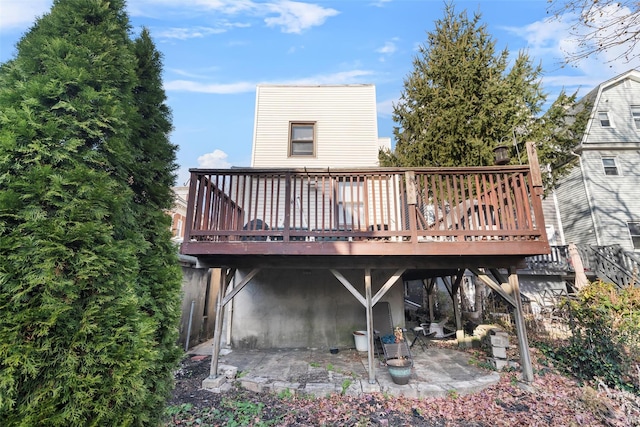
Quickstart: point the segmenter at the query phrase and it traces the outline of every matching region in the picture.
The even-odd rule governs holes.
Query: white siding
[[[252,167],[369,167],[378,165],[378,142],[375,90],[374,85],[312,86],[293,86],[259,85],[257,89],[252,162]],[[315,156],[289,156],[289,127],[291,122],[314,122],[316,135]]]
[[[557,197],[559,210],[567,244],[571,243],[587,245],[596,245],[595,232],[590,211],[589,203],[586,192],[580,167],[576,166],[567,177],[562,180],[557,189]]]
[[[636,150],[599,150],[583,152],[583,167],[588,177],[589,190],[594,201],[594,212],[601,245],[607,245],[620,244],[625,250],[634,250],[627,226],[627,221],[640,221],[640,153]],[[605,175],[603,170],[602,161],[602,156],[615,157],[618,168],[619,175]]]
[[[640,149],[640,129],[636,129],[632,116],[631,105],[640,105],[640,81],[633,78],[625,78],[608,86],[604,86],[596,99],[596,103],[593,108],[592,119],[587,133],[583,142],[585,149],[588,145],[599,144],[612,144],[616,146],[623,146],[629,144],[633,144]],[[608,112],[611,123],[610,127],[602,127],[597,112]]]
[[[627,250],[634,250],[626,222],[640,220],[640,129],[636,128],[630,107],[640,105],[640,71],[632,70],[600,85],[593,99],[594,104],[587,130],[577,151],[580,155],[582,171],[577,166],[568,177],[562,181],[557,190],[559,208],[567,243],[610,245],[618,244]],[[605,175],[602,157],[614,158],[618,169],[618,175]],[[598,112],[607,112],[611,123],[611,127],[603,127],[598,117]]]

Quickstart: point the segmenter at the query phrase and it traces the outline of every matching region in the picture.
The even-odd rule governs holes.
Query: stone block
[[[268,379],[263,377],[248,377],[240,379],[240,383],[242,387],[250,391],[257,392],[259,393],[269,389],[268,383]]]
[[[218,366],[218,375],[222,375],[229,379],[233,379],[235,378],[237,374],[238,368],[234,366],[222,364],[221,364],[219,365]]]
[[[495,358],[490,358],[489,361],[493,367],[497,370],[502,370],[509,365],[508,361],[509,360],[496,358],[494,357]]]
[[[363,379],[359,381],[360,385],[363,393],[368,394],[375,393],[379,393],[381,390],[380,385],[377,381],[373,384],[369,383],[369,379]]]
[[[494,357],[495,358],[506,359],[507,357],[506,348],[504,347],[497,347],[493,346],[492,349],[492,354]]]
[[[497,347],[508,347],[509,345],[509,340],[508,335],[504,334],[495,334],[497,335],[492,335],[490,336],[491,344],[492,346]]]
[[[274,393],[290,392],[293,395],[297,394],[300,387],[300,383],[294,383],[283,381],[276,381],[272,384],[271,388]]]
[[[227,378],[224,376],[219,376],[215,378],[211,378],[209,377],[204,379],[202,383],[202,388],[207,390],[211,390],[218,389],[226,382]]]

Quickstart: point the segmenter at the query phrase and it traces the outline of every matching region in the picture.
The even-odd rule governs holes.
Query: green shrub
[[[541,349],[562,367],[583,381],[599,380],[612,387],[636,392],[640,390],[640,380],[637,375],[640,345],[640,288],[628,288],[618,292],[614,284],[595,282],[583,289],[576,300],[568,300],[564,303],[569,314],[571,334],[566,345],[556,346],[545,346]]]

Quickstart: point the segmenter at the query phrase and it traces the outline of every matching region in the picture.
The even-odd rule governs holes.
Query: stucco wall
[[[366,310],[356,299],[329,271],[317,269],[305,270],[272,270],[264,269],[233,299],[232,346],[238,348],[327,348],[335,346],[342,348],[354,348],[353,330],[366,330]],[[404,326],[403,295],[402,282],[400,279],[380,301],[389,301],[392,308],[392,317],[395,324]],[[364,270],[341,270],[340,272],[364,295]],[[374,295],[394,272],[378,270],[372,273],[372,287]],[[247,271],[239,271],[236,280],[245,275]]]
[[[192,300],[194,304],[192,318],[191,332],[189,335],[189,348],[194,346],[213,337],[215,317],[215,303],[219,287],[219,269],[212,269],[211,280],[209,280],[209,274],[210,270],[205,268],[197,269],[190,265],[185,264],[181,267],[183,276],[182,285],[183,296],[182,301],[179,337],[179,344],[183,349],[186,343]]]

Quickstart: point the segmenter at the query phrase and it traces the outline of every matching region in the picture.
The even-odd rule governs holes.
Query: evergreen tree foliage
[[[161,55],[156,49],[147,29],[143,29],[141,35],[135,40],[134,49],[137,60],[136,72],[139,84],[133,89],[138,112],[137,120],[133,125],[132,147],[135,161],[132,165],[129,181],[135,197],[135,217],[147,243],[140,255],[140,267],[138,286],[141,308],[154,323],[155,359],[149,366],[149,372],[145,379],[151,391],[149,405],[153,409],[152,413],[159,417],[163,412],[164,405],[173,386],[173,372],[182,353],[176,344],[178,337],[177,325],[180,317],[181,295],[181,274],[177,257],[177,248],[171,241],[171,218],[164,212],[173,206],[174,196],[171,186],[175,183],[176,157],[177,147],[169,142],[169,134],[172,129],[170,111],[166,104],[166,97],[161,80],[162,66]]]
[[[486,166],[494,164],[494,148],[501,145],[509,146],[512,164],[527,162],[525,142],[534,137],[539,144],[546,144],[545,148],[538,147],[542,165],[555,164],[560,158],[565,159],[567,147],[575,145],[576,133],[562,122],[562,113],[575,102],[575,95],[569,96],[563,93],[549,110],[549,117],[540,117],[547,96],[541,89],[541,66],[534,66],[526,53],[520,52],[509,69],[508,51],[495,52],[495,43],[481,22],[481,15],[477,13],[470,19],[465,11],[457,15],[453,4],[445,4],[444,17],[435,23],[435,30],[427,34],[427,43],[421,46],[413,63],[414,69],[404,81],[404,88],[399,101],[394,107],[393,119],[398,124],[394,128],[396,143],[394,152],[380,152],[381,164],[387,166]],[[556,138],[555,133],[565,127],[562,138]],[[545,173],[546,179],[551,182],[552,177]]]
[[[0,426],[148,425],[157,419],[160,404],[171,384],[170,372],[176,359],[175,331],[178,308],[175,251],[169,240],[167,217],[160,211],[168,206],[170,180],[175,166],[172,156],[175,150],[165,139],[170,126],[168,110],[163,106],[156,121],[157,133],[141,144],[135,141],[145,129],[139,111],[149,107],[145,117],[152,116],[153,105],[162,105],[163,95],[147,102],[140,94],[144,85],[137,82],[144,63],[129,36],[129,23],[122,0],[55,0],[50,13],[40,18],[18,44],[16,58],[0,66],[0,261]],[[155,170],[161,183],[146,184],[140,177]],[[151,74],[159,72],[159,57],[152,54]],[[153,137],[163,153],[157,160]],[[154,165],[146,170],[139,163]]]

